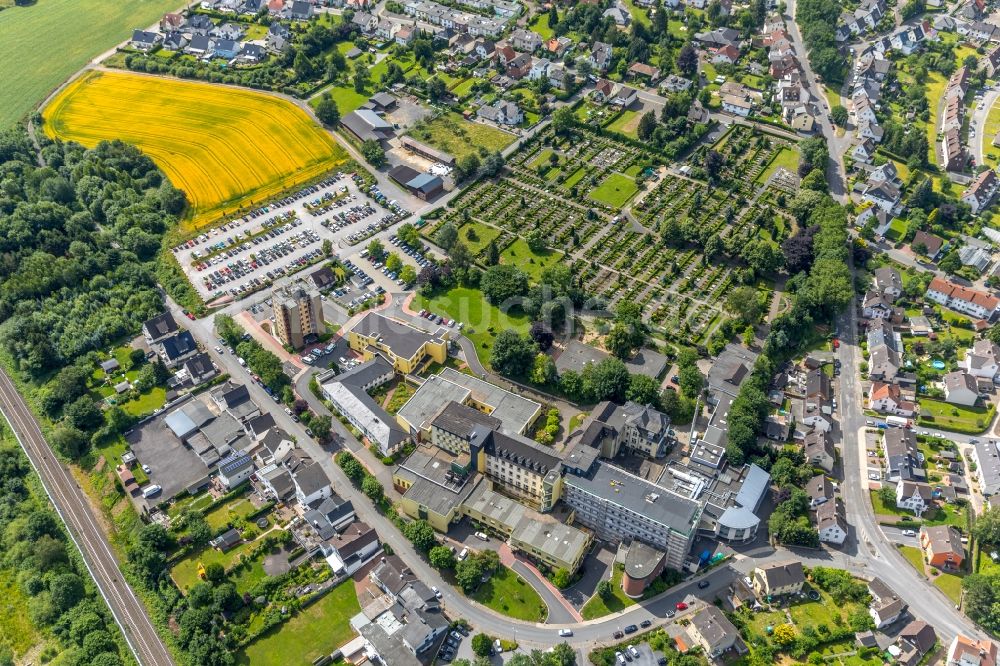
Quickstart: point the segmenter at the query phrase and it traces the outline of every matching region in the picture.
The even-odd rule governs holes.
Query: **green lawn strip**
[[[563,187],[568,190],[582,180],[587,173],[586,169],[581,167],[567,177],[563,183]]]
[[[411,129],[409,134],[418,140],[460,158],[484,148],[489,151],[503,150],[517,138],[512,134],[489,125],[468,121],[452,111],[429,120],[420,122]]]
[[[601,184],[590,192],[588,196],[593,200],[604,203],[615,208],[621,208],[639,190],[634,180],[622,174],[612,172]]]
[[[920,574],[924,574],[924,561],[923,554],[920,548],[911,546],[902,546],[898,548],[900,552]]]
[[[320,599],[245,648],[239,657],[238,662],[264,666],[283,664],[308,664],[324,654],[328,654],[351,639],[355,634],[349,623],[349,619],[361,611],[352,580],[347,580],[336,587]]]
[[[397,385],[389,402],[385,410],[391,414],[396,414],[409,399],[414,394],[415,390],[406,383],[401,381]]]
[[[529,26],[531,30],[539,34],[544,40],[548,40],[554,36],[554,31],[549,25],[549,16],[548,12],[541,12],[533,18]]]
[[[907,517],[915,518],[914,514],[909,511],[901,509],[891,505],[886,505],[881,499],[877,491],[871,489],[869,492],[874,512],[879,515]]]
[[[933,584],[940,589],[957,605],[961,603],[962,589],[962,576],[948,573],[942,573],[933,578]]]
[[[480,360],[484,365],[488,364],[494,340],[497,333],[510,327],[521,333],[526,333],[531,323],[529,318],[519,310],[504,313],[488,302],[479,290],[463,287],[455,287],[451,289],[434,292],[430,298],[417,294],[410,307],[415,310],[427,309],[437,313],[447,314],[449,318],[465,324],[462,332],[475,346]]]
[[[540,252],[532,251],[525,240],[519,238],[501,253],[501,262],[514,264],[528,275],[532,282],[539,282],[543,270],[559,262],[563,256],[561,252],[547,249]]]
[[[635,4],[634,0],[625,0],[625,4],[628,8],[633,20],[641,24],[646,27],[651,27],[652,23],[651,20],[644,9]]]
[[[981,407],[968,407],[922,397],[919,401],[920,416],[917,421],[919,425],[931,427],[958,432],[977,434],[983,431],[992,420],[995,410],[993,405],[987,408]],[[926,418],[923,414],[925,411],[930,414]]]
[[[611,581],[612,587],[612,596],[606,600],[596,594],[581,608],[581,614],[585,620],[596,619],[622,610],[637,603],[636,601],[625,595],[621,587],[623,571],[615,565]]]
[[[470,222],[459,227],[459,238],[470,251],[473,255],[477,255],[493,240],[499,236],[500,232],[498,229],[478,222]]]
[[[122,403],[121,406],[125,411],[133,415],[138,416],[149,414],[161,407],[166,403],[166,390],[161,387],[154,387],[149,391],[142,394],[136,399]]]
[[[318,94],[309,100],[309,105],[315,108],[324,92],[329,92],[337,106],[339,111],[343,115],[356,110],[368,101],[369,95],[358,93],[352,87],[337,85],[332,85],[324,89]]]
[[[939,104],[943,97],[944,90],[947,83],[947,77],[937,72],[928,72],[925,86],[930,117],[926,127],[928,142],[928,164],[936,164],[936,150],[937,140]]]
[[[242,594],[247,593],[268,576],[263,567],[263,554],[251,563],[249,567],[245,568],[241,568],[239,572],[234,575],[230,576],[230,580],[236,587],[238,593]]]
[[[205,515],[206,522],[214,529],[218,529],[230,523],[234,520],[240,518],[244,518],[253,513],[256,509],[247,497],[238,497],[215,508]]]
[[[554,152],[552,149],[548,148],[541,152],[537,158],[530,164],[531,168],[537,169],[539,166],[547,164],[550,157]]]
[[[543,621],[547,616],[547,607],[538,594],[523,578],[505,566],[501,566],[497,571],[470,596],[476,601],[497,612],[513,618],[528,621]]]

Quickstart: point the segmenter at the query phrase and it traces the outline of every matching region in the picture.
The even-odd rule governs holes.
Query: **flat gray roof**
[[[444,379],[438,375],[431,375],[423,383],[398,412],[398,416],[402,418],[416,430],[425,430],[429,429],[431,422],[441,411],[444,406],[453,402],[462,403],[472,394],[470,390]]]
[[[563,562],[573,562],[581,551],[586,548],[590,540],[589,535],[578,529],[553,520],[539,520],[538,515],[533,511],[529,511],[518,524],[512,534],[510,538],[529,545],[538,551],[549,555]]]
[[[356,324],[352,331],[367,337],[379,336],[382,342],[388,346],[395,355],[405,358],[411,358],[427,341],[440,340],[441,336],[430,334],[422,330],[370,311],[365,317]]]
[[[580,372],[590,363],[597,363],[609,356],[607,352],[577,340],[573,340],[567,343],[555,362],[558,372],[562,373],[568,370]],[[650,349],[642,348],[631,358],[624,362],[631,373],[645,375],[655,379],[661,375],[667,366],[667,360],[666,356]]]
[[[492,407],[490,415],[500,420],[501,424],[500,430],[506,434],[522,434],[537,416],[542,407],[539,403],[515,394],[500,387],[475,377],[463,373],[451,368],[444,368],[440,374],[442,378],[469,389],[473,400]]]
[[[656,567],[664,557],[666,553],[634,538],[627,551],[624,564],[626,573],[633,579],[639,580],[645,578],[655,571]]]
[[[699,502],[681,496],[672,491],[633,475],[618,467],[603,462],[598,464],[591,478],[567,475],[564,482],[570,485],[664,525],[681,534],[687,535],[696,529],[701,506]]]

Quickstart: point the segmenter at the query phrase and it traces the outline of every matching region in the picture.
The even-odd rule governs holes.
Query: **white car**
[[[431,589],[437,599],[441,599],[442,598],[442,594],[436,586],[432,586]]]
[[[569,637],[573,636],[573,631],[569,629],[561,629],[557,632],[560,637]]]
[[[475,537],[483,541],[488,541],[488,536],[483,532],[475,532]]]
[[[141,467],[143,471],[148,475],[151,471],[151,467],[147,464],[142,464]]]
[[[881,474],[876,472],[872,472],[868,474],[869,479],[877,481],[881,480]]]
[[[903,530],[902,531],[902,535],[905,536],[912,537],[916,536],[916,532],[914,530],[910,529],[905,529]]]

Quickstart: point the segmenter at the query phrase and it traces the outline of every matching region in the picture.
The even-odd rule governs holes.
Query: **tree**
[[[848,121],[848,114],[847,109],[843,106],[837,103],[831,110],[831,117],[834,123],[841,127],[845,127]]]
[[[378,504],[384,496],[384,489],[381,483],[372,474],[364,477],[361,488],[363,493],[371,499],[374,503]]]
[[[530,230],[525,237],[526,242],[530,250],[537,253],[544,251],[546,249],[545,240],[541,231],[537,229]]]
[[[324,92],[316,106],[316,114],[318,119],[327,127],[336,127],[340,122],[340,111],[329,92]]]
[[[536,321],[532,325],[529,331],[529,336],[537,345],[540,351],[546,351],[551,347],[554,340],[554,336],[550,328],[544,322]]]
[[[58,425],[50,436],[49,440],[53,447],[60,453],[70,459],[75,459],[82,455],[88,448],[89,441],[86,435],[80,429],[67,425]]]
[[[630,377],[627,368],[620,359],[613,357],[608,357],[595,364],[588,364],[584,371],[584,377],[585,391],[597,401],[609,400],[617,402],[623,402],[629,386]]]
[[[378,140],[371,139],[364,141],[361,148],[361,152],[368,163],[377,168],[382,167],[385,163],[385,152]]]
[[[209,582],[218,583],[222,581],[225,577],[225,570],[222,564],[218,562],[211,562],[205,566],[205,577]]]
[[[554,131],[558,134],[565,134],[572,130],[576,123],[576,118],[573,109],[569,106],[564,106],[557,109],[552,115],[552,126]]]
[[[385,252],[384,244],[378,238],[373,238],[366,247],[369,257],[373,260],[381,260]]]
[[[725,305],[727,310],[737,316],[743,324],[755,324],[760,318],[765,310],[756,290],[752,287],[744,286],[732,290],[727,297]]]
[[[357,483],[364,477],[365,471],[361,463],[351,454],[343,451],[337,458],[337,462],[340,466],[346,475],[352,482]]]
[[[506,329],[496,336],[491,354],[490,363],[494,370],[506,376],[515,377],[524,376],[533,364],[536,351],[535,345],[530,339],[519,334],[512,329]]]
[[[783,623],[774,627],[772,636],[776,644],[783,647],[790,645],[795,641],[796,635],[794,627],[787,623]]]
[[[481,560],[477,557],[473,556],[457,562],[455,566],[455,578],[456,582],[463,590],[466,594],[470,593],[476,589],[480,583],[482,577],[485,572]]]
[[[416,280],[417,275],[414,267],[408,264],[401,269],[398,277],[403,281],[404,285],[412,285]]]
[[[615,324],[605,339],[605,347],[615,356],[623,360],[627,360],[631,355],[633,348],[632,337],[629,333],[628,329],[622,324]]]
[[[389,254],[385,261],[385,266],[389,272],[397,273],[401,270],[403,263],[401,259],[397,253],[394,252]]]
[[[474,653],[478,656],[482,657],[486,657],[490,656],[494,639],[490,636],[483,633],[474,635],[471,641],[471,645]]]
[[[480,281],[480,289],[489,301],[495,305],[500,305],[513,298],[525,295],[528,290],[528,278],[526,274],[514,265],[508,264],[501,264],[487,268]]]
[[[435,546],[429,550],[429,560],[432,566],[438,569],[450,569],[454,567],[456,563],[454,555],[449,547],[445,546]]]
[[[1000,544],[1000,510],[990,507],[985,510],[976,520],[972,530],[972,534],[978,543],[994,546]]]
[[[65,408],[64,413],[66,419],[73,427],[85,432],[91,432],[101,426],[103,422],[103,417],[100,410],[95,403],[90,397],[85,395],[79,398]]]
[[[703,163],[703,166],[710,180],[716,180],[725,161],[722,155],[713,149],[711,149],[706,152]]]
[[[54,575],[49,581],[48,586],[51,602],[59,612],[64,612],[79,602],[84,597],[84,584],[80,577],[74,573],[67,572]]]
[[[467,178],[471,178],[476,176],[481,166],[481,162],[477,153],[469,153],[457,160],[456,165],[457,176],[459,180],[463,180]]]
[[[704,376],[695,364],[689,364],[681,367],[678,374],[678,384],[683,394],[689,398],[694,398],[700,394],[704,386]]]
[[[530,380],[534,383],[541,385],[546,385],[554,382],[558,379],[558,375],[554,360],[547,354],[540,352],[535,356],[530,374]]]
[[[456,227],[450,222],[446,222],[438,228],[434,235],[434,242],[446,251],[450,250],[458,239],[458,232]]]
[[[643,405],[649,405],[658,406],[660,402],[659,395],[659,382],[646,375],[638,374],[631,374],[629,378],[629,384],[626,393],[626,399]]]
[[[558,568],[552,576],[552,581],[555,586],[560,589],[564,589],[572,583],[572,576],[568,570],[564,568]]]
[[[364,65],[359,63],[355,65],[355,72],[353,78],[354,91],[360,94],[364,94],[367,87],[370,83],[370,74],[368,68]]]
[[[296,55],[294,60],[293,67],[296,77],[300,80],[309,80],[315,75],[315,65],[307,55],[303,51],[299,51]]]
[[[604,600],[609,600],[613,595],[613,590],[612,583],[607,580],[601,580],[596,587],[596,592],[599,597]]]
[[[678,53],[677,60],[677,69],[682,75],[688,78],[693,78],[697,71],[698,63],[698,58],[697,53],[694,48],[690,43],[685,43]]]
[[[657,122],[654,112],[648,110],[641,118],[637,130],[637,135],[640,140],[645,141],[649,140],[657,126]]]
[[[404,535],[411,541],[418,550],[426,552],[430,550],[437,542],[433,527],[425,520],[416,520],[406,524],[403,531]]]

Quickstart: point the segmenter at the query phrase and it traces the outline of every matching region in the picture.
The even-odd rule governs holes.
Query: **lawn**
[[[83,66],[93,57],[129,38],[133,30],[153,24],[166,12],[178,8],[177,0],[132,0],[128,2],[109,2],[105,0],[47,0],[27,7],[17,7],[0,12],[0,77],[4,91],[0,99],[0,129],[5,129],[30,112],[46,95]]]
[[[824,84],[823,89],[828,102],[831,109],[836,106],[841,104],[840,90],[835,87],[828,84]]]
[[[400,381],[396,386],[391,399],[385,408],[388,413],[395,415],[416,391],[407,383]]]
[[[924,574],[924,560],[922,551],[919,548],[911,546],[899,546],[899,551],[919,573]]]
[[[966,433],[977,434],[983,431],[992,420],[995,410],[993,404],[989,408],[979,407],[968,407],[947,403],[943,401],[920,398],[919,405],[921,414],[918,420],[919,425]],[[924,416],[924,412],[928,412],[928,416]]]
[[[262,202],[282,192],[313,179],[347,161],[347,153],[305,113],[286,100],[252,91],[176,79],[148,77],[130,73],[90,72],[62,91],[44,111],[46,133],[64,140],[74,140],[91,147],[103,140],[120,139],[136,145],[161,167],[174,185],[186,193],[191,208],[186,221],[188,230],[207,225],[228,214]]]
[[[548,12],[542,12],[535,16],[530,25],[530,29],[540,35],[544,40],[548,40],[554,36],[554,31],[549,25],[549,16]]]
[[[1000,154],[1000,150],[992,146],[993,137],[1000,131],[1000,103],[996,103],[990,110],[984,124],[983,135],[984,162],[992,167],[997,165]]]
[[[505,566],[501,566],[495,573],[472,594],[471,598],[493,610],[513,618],[528,621],[544,621],[547,616],[547,607],[538,594],[524,579]]]
[[[937,164],[936,151],[938,124],[939,102],[943,99],[947,78],[938,72],[929,71],[925,85],[930,117],[926,129],[928,141],[928,164]]]
[[[531,168],[536,169],[540,166],[547,164],[549,159],[554,152],[552,149],[545,149],[540,153],[538,157],[530,163]]]
[[[501,262],[515,264],[528,275],[531,281],[536,283],[540,280],[543,270],[559,262],[563,255],[560,251],[547,249],[537,252],[531,250],[525,240],[519,238],[501,253]]]
[[[244,518],[253,513],[256,509],[252,503],[245,497],[237,497],[218,506],[205,515],[206,521],[215,531],[232,521],[239,518]]]
[[[870,490],[869,493],[874,511],[877,515],[896,516],[915,518],[914,514],[910,511],[902,510],[894,506],[886,505],[881,499],[876,490]]]
[[[620,208],[639,190],[634,180],[622,174],[612,173],[597,187],[588,194],[589,198],[608,205],[614,208]]]
[[[198,570],[199,563],[206,566],[212,563],[219,563],[227,570],[240,559],[242,555],[249,553],[253,545],[253,542],[242,544],[224,553],[208,546],[202,550],[188,555],[173,565],[170,571],[171,576],[181,591],[186,593],[191,587],[199,581]]]
[[[568,190],[582,180],[587,174],[587,170],[584,168],[580,168],[566,178],[563,183],[563,187]]]
[[[317,95],[311,98],[309,102],[310,106],[315,108],[324,92],[329,92],[342,115],[356,110],[368,101],[369,96],[365,94],[357,93],[353,87],[333,85],[326,88]]]
[[[443,314],[465,324],[462,333],[475,345],[481,362],[488,365],[493,344],[496,334],[511,327],[521,333],[526,333],[531,323],[529,318],[519,309],[504,313],[488,302],[479,290],[462,287],[457,287],[444,291],[437,291],[429,298],[417,293],[410,307],[415,310],[426,309]]]
[[[15,659],[22,657],[28,650],[32,648],[41,640],[41,636],[26,611],[29,605],[29,600],[16,580],[16,570],[0,570],[0,596],[3,600],[0,604],[0,647],[7,646],[12,652]]]
[[[349,619],[361,611],[352,580],[347,580],[336,587],[318,601],[252,643],[239,656],[236,662],[255,666],[293,664],[309,664],[324,654],[328,654],[351,639],[355,634],[349,623]]]
[[[606,600],[595,594],[581,609],[581,614],[585,620],[596,619],[622,610],[637,603],[636,601],[625,595],[621,587],[621,582],[624,571],[615,565],[611,581],[612,587],[612,595],[610,599]]]
[[[497,229],[478,222],[470,222],[459,227],[459,238],[475,257],[480,252],[493,240],[499,236],[500,231]]]
[[[188,509],[203,511],[211,505],[214,499],[207,491],[197,495],[187,495],[173,502],[167,512],[169,516],[176,517]]]
[[[962,593],[962,576],[946,573],[941,573],[933,579],[934,585],[941,589],[956,605],[960,604]]]
[[[652,24],[651,20],[647,14],[646,10],[636,5],[633,0],[625,0],[625,4],[628,8],[633,20],[641,24],[648,29]]]
[[[514,135],[489,125],[468,121],[455,113],[449,112],[428,120],[419,121],[409,132],[411,136],[436,148],[452,154],[457,158],[476,152],[481,148],[491,151],[499,151],[510,145],[515,139]]]
[[[611,131],[616,132],[633,139],[638,139],[637,130],[639,122],[641,118],[640,112],[635,110],[625,110],[612,122],[605,128]]]
[[[755,182],[760,183],[764,183],[780,168],[784,168],[793,174],[797,173],[799,158],[798,150],[786,147],[781,149],[769,164],[765,170],[761,172]]]

